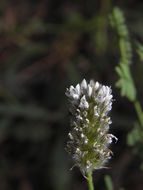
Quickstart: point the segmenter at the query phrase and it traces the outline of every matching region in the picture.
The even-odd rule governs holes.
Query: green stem
[[[143,114],[141,106],[139,101],[136,100],[134,103],[134,104],[136,111],[138,117],[141,125],[143,129]]]
[[[92,172],[88,172],[87,174],[87,178],[89,190],[94,190],[93,182],[92,177]]]
[[[119,42],[120,51],[121,57],[123,63],[128,65],[127,54],[126,56],[127,53],[125,47],[126,49],[124,40],[120,37]]]

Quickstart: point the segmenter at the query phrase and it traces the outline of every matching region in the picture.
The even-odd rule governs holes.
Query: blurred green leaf
[[[119,66],[118,65],[115,69],[120,78],[116,83],[116,87],[120,88],[121,90],[121,96],[126,96],[130,101],[134,101],[136,98],[136,91],[133,81],[131,77],[130,70],[129,66],[123,63],[120,63]]]
[[[131,146],[135,145],[137,142],[142,141],[142,134],[141,136],[142,132],[137,124],[136,124],[132,131],[129,133],[128,132],[127,140],[127,144]]]
[[[128,29],[126,25],[125,20],[123,13],[118,7],[114,7],[111,15],[110,16],[110,21],[111,25],[117,32],[119,40],[119,44],[121,56],[121,62],[123,62],[123,63],[128,65],[131,64],[132,60],[132,46],[131,46],[129,34]]]
[[[111,177],[108,175],[107,174],[104,178],[105,183],[107,188],[107,190],[113,190],[113,185]]]
[[[137,45],[137,53],[141,61],[143,61],[143,45],[138,42]]]

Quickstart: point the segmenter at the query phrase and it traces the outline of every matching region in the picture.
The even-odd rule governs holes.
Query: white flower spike
[[[67,148],[66,148],[68,152],[72,157],[75,163],[75,165],[79,167],[84,176],[89,172],[91,172],[95,169],[99,169],[104,167],[105,163],[111,158],[112,152],[108,147],[112,143],[113,139],[117,142],[117,138],[113,135],[108,133],[109,129],[109,126],[112,122],[108,114],[112,107],[112,91],[110,87],[102,85],[99,83],[92,80],[88,84],[85,79],[80,83],[82,84],[77,84],[75,88],[72,86],[69,87],[66,92],[66,96],[68,97],[70,104],[69,109],[72,115],[72,128],[69,134],[69,139],[67,143]]]

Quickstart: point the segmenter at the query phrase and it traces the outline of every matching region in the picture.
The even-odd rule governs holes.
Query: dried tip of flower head
[[[84,78],[83,81],[75,86],[71,86],[67,89],[66,94],[69,100],[70,104],[69,110],[71,111],[72,117],[72,128],[69,134],[69,140],[67,144],[67,150],[72,157],[75,162],[75,165],[78,166],[83,174],[84,175],[89,171],[97,169],[103,168],[105,163],[111,158],[111,152],[108,147],[112,142],[114,138],[117,142],[117,138],[113,135],[108,133],[109,129],[109,126],[112,122],[108,114],[112,107],[112,91],[110,87],[101,84],[92,80],[88,83]]]

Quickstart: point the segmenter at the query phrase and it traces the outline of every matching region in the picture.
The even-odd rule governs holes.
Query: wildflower
[[[114,138],[117,142],[117,138],[113,135],[108,133],[109,129],[109,125],[112,123],[110,117],[107,115],[112,108],[112,99],[113,101],[112,91],[110,87],[102,85],[92,80],[88,84],[85,78],[81,83],[76,85],[76,87],[71,86],[67,89],[66,94],[70,103],[69,109],[72,115],[71,122],[72,128],[69,134],[69,139],[67,143],[67,147],[66,148],[68,152],[72,157],[75,163],[75,165],[79,167],[83,175],[85,175],[89,172],[91,172],[95,169],[99,169],[104,167],[105,163],[111,158],[112,153],[109,147]]]

